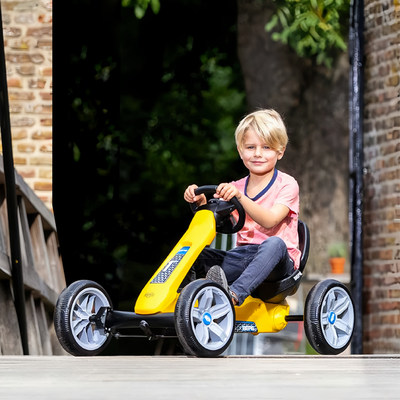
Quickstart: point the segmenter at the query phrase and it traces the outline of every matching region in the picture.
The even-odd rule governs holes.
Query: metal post
[[[1,44],[0,57],[0,111],[1,135],[3,151],[3,156],[5,180],[5,188],[7,205],[11,258],[12,276],[14,297],[14,301],[18,318],[20,332],[23,351],[25,355],[29,355],[27,328],[25,305],[25,296],[22,267],[18,220],[18,212],[17,199],[15,185],[15,177],[12,146],[11,132],[6,71],[6,66],[3,31],[1,5],[0,1],[0,36]]]
[[[352,0],[350,18],[350,35],[349,39],[350,47],[350,61],[351,65],[350,76],[350,142],[349,167],[350,171],[349,194],[349,211],[351,254],[351,284],[352,296],[354,300],[356,320],[352,343],[352,354],[362,354],[363,349],[362,334],[362,310],[363,272],[363,244],[362,223],[363,201],[363,54],[363,38],[364,4],[363,0]]]

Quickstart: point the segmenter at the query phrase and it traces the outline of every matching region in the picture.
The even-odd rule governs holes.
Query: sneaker
[[[229,289],[227,279],[225,274],[221,267],[218,265],[213,265],[209,270],[206,275],[206,279],[210,280],[221,285],[229,294]]]

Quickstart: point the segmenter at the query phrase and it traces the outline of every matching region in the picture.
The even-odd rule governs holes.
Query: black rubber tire
[[[320,282],[315,285],[308,294],[305,304],[304,321],[304,327],[307,338],[314,350],[323,355],[336,355],[341,353],[347,348],[351,341],[354,330],[355,317],[354,310],[354,304],[350,293],[346,286],[340,282],[332,279],[328,279]]]
[[[231,298],[221,286],[214,282],[203,279],[198,279],[185,286],[178,299],[175,310],[175,325],[178,338],[186,354],[202,357],[216,357],[225,351],[231,342],[234,334],[235,320],[235,311]],[[205,340],[201,340],[200,335],[204,335]]]
[[[93,356],[102,352],[107,346],[111,339],[111,335],[102,328],[89,321],[89,317],[96,314],[99,307],[103,307],[112,308],[112,302],[104,288],[95,282],[87,280],[80,280],[73,283],[63,290],[57,301],[54,313],[54,321],[55,331],[58,339],[63,348],[69,353],[75,356]],[[72,325],[75,317],[73,313],[86,304],[88,305],[81,316],[74,321],[81,322],[82,328],[78,334]],[[91,303],[82,303],[86,301]]]

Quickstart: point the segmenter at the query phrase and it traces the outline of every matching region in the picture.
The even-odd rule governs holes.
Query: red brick
[[[52,182],[42,181],[40,182],[35,182],[34,185],[34,189],[40,191],[52,191]]]
[[[52,139],[52,131],[42,131],[38,132],[34,132],[32,135],[32,139],[35,140],[47,140]]]
[[[34,144],[26,143],[22,143],[17,145],[17,149],[19,152],[26,153],[32,153],[35,151],[36,147]]]

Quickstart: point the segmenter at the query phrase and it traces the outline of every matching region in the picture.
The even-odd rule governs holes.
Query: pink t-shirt
[[[298,224],[299,202],[299,187],[297,181],[289,175],[280,171],[275,170],[274,176],[268,186],[256,196],[252,200],[263,207],[269,209],[275,204],[282,204],[286,206],[290,209],[288,216],[280,223],[274,227],[269,229],[264,228],[258,224],[246,214],[246,218],[244,226],[237,234],[237,245],[260,244],[269,237],[274,236],[278,236],[286,243],[290,257],[294,260],[295,269],[299,268],[301,253],[298,247]],[[246,194],[248,176],[237,181],[230,182],[235,186],[243,193]]]

